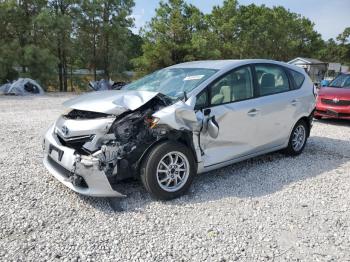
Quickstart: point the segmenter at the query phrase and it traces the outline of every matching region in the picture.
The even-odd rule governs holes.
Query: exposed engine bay
[[[152,116],[156,112],[170,105],[174,102],[164,95],[159,94],[135,110],[128,110],[119,115],[74,109],[63,115],[56,121],[55,128],[55,134],[62,145],[69,148],[74,149],[75,158],[74,167],[71,171],[70,182],[77,186],[84,186],[85,182],[76,172],[82,164],[85,168],[94,165],[98,165],[98,169],[105,174],[111,184],[123,179],[137,175],[137,167],[141,158],[148,148],[158,141],[164,138],[171,139],[185,139],[188,143],[192,143],[192,132],[184,130],[181,131],[172,129],[166,125],[158,124],[158,119]]]

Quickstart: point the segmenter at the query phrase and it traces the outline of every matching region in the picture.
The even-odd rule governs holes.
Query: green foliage
[[[135,65],[138,71],[142,74],[155,70],[159,68],[190,60],[204,54],[201,54],[208,44],[205,38],[202,41],[199,36],[206,27],[204,20],[204,15],[195,7],[182,0],[169,0],[169,2],[161,2],[159,7],[156,11],[156,15],[150,22],[142,34],[144,41],[142,48],[143,54],[142,56],[134,60]]]
[[[106,78],[130,68],[130,59],[140,54],[140,51],[134,53],[135,49],[141,50],[140,46],[142,40],[131,33],[130,28],[134,22],[130,16],[134,4],[134,0],[29,0],[23,1],[5,0],[0,2],[0,80],[10,79],[15,67],[21,69],[21,74],[34,78],[44,83],[52,83],[54,78],[61,91],[68,91],[68,79],[74,69],[89,68],[95,70],[104,70]],[[73,78],[69,83],[74,84]],[[10,47],[14,47],[13,51]]]
[[[55,75],[55,71],[57,63],[57,58],[53,55],[52,55],[48,49],[44,49],[34,45],[27,45],[24,50],[24,61],[25,65],[28,69],[31,78],[38,80],[42,83],[47,83]]]
[[[341,62],[350,65],[350,26],[343,31],[343,33],[339,34],[336,39],[339,43],[338,43],[333,39],[332,38],[325,42],[323,48],[322,47],[318,53],[319,58],[329,62]]]
[[[247,6],[239,5],[237,0],[225,0],[222,6],[215,6],[210,14],[204,15],[195,7],[182,0],[171,0],[160,3],[155,16],[143,31],[144,43],[142,47],[143,55],[133,61],[140,74],[144,74],[162,67],[190,60],[211,59],[229,59],[264,58],[287,61],[298,56],[315,56],[324,44],[320,35],[314,29],[314,24],[308,19],[297,14],[293,13],[281,6],[270,8],[263,5],[259,6],[252,4]]]
[[[15,63],[17,59],[17,54],[16,50],[19,48],[15,42],[6,43],[6,42],[0,40],[0,84],[5,82],[15,80],[18,76],[18,72],[14,69]]]
[[[213,7],[212,12],[205,15],[196,7],[183,0],[165,0],[160,2],[155,15],[138,36],[130,31],[133,24],[132,14],[133,0],[28,0],[24,1],[10,0],[0,0],[0,83],[14,79],[19,75],[28,76],[40,81],[43,86],[50,85],[58,86],[60,91],[67,91],[70,83],[71,88],[81,86],[87,79],[82,80],[80,76],[73,76],[73,70],[89,68],[94,74],[94,79],[98,77],[97,70],[103,70],[105,78],[125,79],[125,70],[135,70],[140,75],[174,64],[186,61],[209,59],[226,59],[265,58],[286,61],[298,56],[313,57],[329,62],[340,62],[350,64],[350,28],[346,28],[335,40],[331,39],[325,42],[314,29],[314,24],[308,19],[279,6],[271,8],[261,5],[240,5],[238,0],[224,0],[222,5]]]
[[[83,0],[80,6],[77,7],[76,11],[78,26],[76,43],[80,49],[80,61],[94,71],[96,76],[96,69],[100,68],[104,70],[106,79],[112,74],[121,73],[128,67],[128,59],[130,54],[128,49],[132,44],[132,35],[129,29],[132,25],[133,21],[130,17],[131,13],[131,9],[134,5],[134,2],[130,0],[99,0],[93,1]]]

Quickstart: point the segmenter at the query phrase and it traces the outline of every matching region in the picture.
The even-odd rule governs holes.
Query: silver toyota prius
[[[66,186],[81,194],[99,197],[123,197],[124,193],[116,190],[118,182],[126,178],[139,178],[146,189],[154,198],[165,200],[172,199],[182,195],[188,190],[195,175],[222,167],[240,161],[273,151],[282,150],[289,155],[298,155],[303,151],[312,125],[312,117],[315,106],[315,90],[312,82],[304,70],[288,64],[269,60],[216,60],[183,63],[168,67],[155,72],[125,86],[121,90],[93,92],[76,97],[64,103],[67,109],[47,131],[43,140],[44,156],[44,164],[50,173]]]

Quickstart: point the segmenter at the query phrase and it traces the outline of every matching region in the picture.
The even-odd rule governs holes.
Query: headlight
[[[149,124],[149,128],[151,128],[151,129],[155,128],[160,120],[159,118],[155,117],[148,117],[150,118],[146,118],[146,122]]]

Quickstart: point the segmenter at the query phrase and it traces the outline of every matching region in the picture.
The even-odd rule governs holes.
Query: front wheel
[[[305,146],[307,141],[308,127],[304,120],[300,120],[294,127],[291,134],[287,148],[285,149],[285,153],[289,155],[295,156],[301,154]]]
[[[154,198],[162,200],[168,200],[173,199],[182,195],[188,190],[192,182],[195,172],[195,163],[193,155],[189,148],[182,144],[170,141],[167,141],[160,144],[156,145],[146,157],[141,165],[141,181],[146,189]]]

